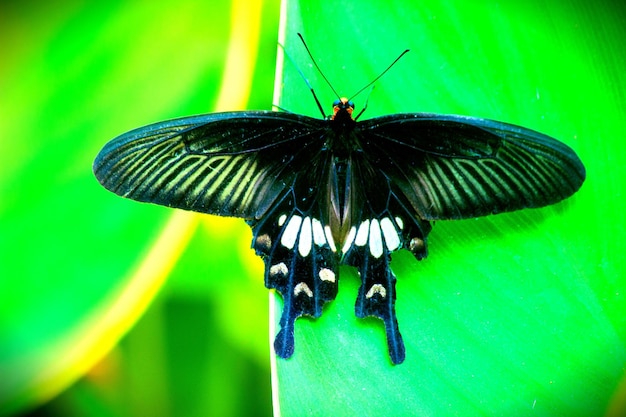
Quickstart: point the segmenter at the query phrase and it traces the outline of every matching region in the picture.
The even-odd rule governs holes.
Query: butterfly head
[[[354,103],[350,100],[344,97],[339,99],[335,100],[333,104],[333,115],[331,116],[331,120],[341,121],[352,120],[352,115],[354,108]]]

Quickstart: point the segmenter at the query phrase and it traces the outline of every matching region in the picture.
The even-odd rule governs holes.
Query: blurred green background
[[[105,142],[131,128],[164,119],[213,111],[220,106],[270,108],[272,104],[279,11],[279,2],[212,2],[192,1],[128,2],[2,2],[0,32],[3,54],[0,69],[1,112],[0,289],[0,411],[2,415],[35,406],[62,392],[39,412],[51,415],[153,415],[271,415],[268,335],[267,291],[263,286],[262,263],[250,249],[251,233],[243,221],[208,218],[126,201],[101,188],[91,173],[92,160]],[[238,85],[251,84],[249,91],[222,91],[229,52],[240,67]],[[170,276],[151,303],[165,276]]]
[[[280,6],[278,2],[32,2],[0,5],[0,140],[0,415],[10,415],[38,407],[36,415],[156,416],[271,415],[267,291],[263,286],[262,263],[249,248],[251,233],[243,221],[190,214],[121,199],[101,188],[90,171],[93,158],[105,142],[126,130],[159,120],[221,109],[266,108],[276,104],[291,111],[320,116],[292,61],[286,61],[276,103],[272,100]],[[621,3],[531,0],[522,3],[369,1],[337,3],[285,2],[282,43],[326,104],[335,98],[316,74],[294,33],[303,32],[321,67],[341,95],[349,95],[368,83],[405,48],[413,50],[373,89],[365,117],[412,111],[465,114],[516,123],[551,135],[573,146],[588,167],[588,180],[573,198],[553,207],[459,222],[437,222],[430,237],[430,257],[419,263],[403,252],[393,257],[398,283],[398,318],[407,348],[407,362],[394,368],[389,364],[382,325],[375,320],[357,320],[352,312],[358,284],[354,270],[343,268],[340,294],[319,320],[298,320],[295,357],[277,364],[275,406],[284,415],[521,415],[616,416],[623,412],[626,344],[623,189],[626,152],[625,10]],[[240,67],[227,67],[229,51],[249,70],[249,94],[231,87]]]

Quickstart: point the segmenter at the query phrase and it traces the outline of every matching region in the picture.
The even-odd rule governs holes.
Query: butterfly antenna
[[[301,77],[304,81],[311,92],[318,107],[322,115],[322,117],[326,117],[323,106],[321,104],[314,90],[309,81],[303,73],[292,57],[291,57],[282,44],[279,44],[283,50],[283,52],[291,62],[298,72]],[[311,54],[307,47],[305,43],[305,47],[310,56]]]
[[[341,98],[337,92],[321,70],[313,56],[301,33],[297,33],[300,38],[311,60],[316,68],[327,84],[333,92],[337,97],[337,98]]]
[[[368,106],[370,96],[375,86],[376,85],[372,85],[366,97],[365,102],[361,110],[360,111],[354,119],[355,121],[359,119],[359,118],[366,110]]]
[[[324,74],[318,65],[312,54],[301,33],[297,33],[302,42],[304,47],[308,54],[315,67],[330,88],[337,97],[337,98],[341,98],[337,91],[334,88],[330,82]],[[319,102],[318,100],[318,104],[319,106]],[[316,100],[317,102],[317,97]]]
[[[409,49],[406,49],[383,71],[374,79],[351,96],[350,99],[351,100],[365,90],[371,86],[378,80],[394,66],[404,55],[410,51]]]

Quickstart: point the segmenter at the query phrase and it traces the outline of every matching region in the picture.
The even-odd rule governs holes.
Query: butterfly
[[[274,348],[277,355],[286,359],[294,353],[294,323],[301,316],[320,317],[324,305],[337,296],[340,264],[356,267],[361,280],[355,307],[356,317],[376,316],[384,322],[389,354],[393,365],[405,361],[405,349],[395,313],[396,277],[390,268],[390,254],[406,248],[419,260],[427,257],[427,240],[432,221],[469,218],[552,204],[569,197],[581,187],[586,175],[583,164],[571,147],[539,132],[503,122],[465,116],[422,113],[399,113],[359,121],[353,101],[342,97],[334,102],[332,115],[319,119],[283,111],[243,111],[206,114],[159,122],[124,133],[106,144],[95,159],[93,170],[100,183],[110,191],[130,199],[208,214],[245,218],[253,233],[252,247],[265,263],[265,286],[281,293],[284,304]]]

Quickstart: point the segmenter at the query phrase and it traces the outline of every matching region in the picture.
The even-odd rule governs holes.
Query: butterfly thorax
[[[352,115],[354,108],[354,104],[346,98],[336,100],[333,104],[333,112],[328,122],[330,128],[326,137],[325,144],[325,149],[331,152],[335,159],[343,159],[348,160],[354,152],[362,152],[362,148],[354,132],[357,122],[353,119]]]
[[[356,125],[356,122],[353,117],[354,103],[345,98],[337,99],[333,104],[333,113],[330,117],[330,125],[332,130],[339,136],[349,135],[354,129]],[[335,143],[334,146],[341,147],[342,143]],[[351,145],[345,143],[342,145]]]

